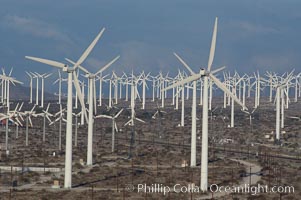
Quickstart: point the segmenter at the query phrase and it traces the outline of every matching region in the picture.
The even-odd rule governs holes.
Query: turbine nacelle
[[[203,67],[201,70],[200,68],[200,75],[206,76],[204,75],[206,75],[206,71]]]

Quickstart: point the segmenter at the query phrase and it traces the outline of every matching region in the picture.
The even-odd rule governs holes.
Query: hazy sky
[[[27,60],[23,56],[28,55],[63,61],[65,57],[76,60],[104,26],[106,30],[98,44],[83,65],[91,71],[95,71],[104,64],[119,54],[121,59],[111,68],[117,72],[135,70],[173,72],[183,68],[172,53],[176,52],[183,57],[190,66],[196,70],[207,65],[212,32],[215,16],[219,17],[217,46],[213,68],[225,65],[230,72],[236,69],[241,72],[252,72],[258,69],[262,72],[266,70],[281,72],[294,68],[300,71],[301,51],[301,0],[295,0],[232,0],[222,1],[212,0],[208,1],[196,0],[154,0],[150,1],[138,0],[122,0],[118,1],[110,0],[58,0],[1,0],[0,19],[0,65],[6,68],[14,67],[14,76],[28,84],[28,80],[24,75],[25,70],[41,72],[53,71],[53,68]]]

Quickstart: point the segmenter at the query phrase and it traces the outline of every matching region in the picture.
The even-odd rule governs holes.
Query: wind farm
[[[216,64],[215,60],[223,56],[219,51],[224,41],[220,41],[219,36],[226,29],[219,17],[211,18],[209,25],[202,27],[209,30],[201,35],[205,42],[201,47],[206,53],[206,59],[198,62],[184,49],[170,50],[170,55],[176,65],[167,71],[163,68],[156,71],[141,67],[128,69],[122,53],[114,45],[108,46],[109,34],[114,34],[114,27],[96,27],[95,31],[86,35],[88,43],[78,40],[78,53],[72,54],[66,50],[59,58],[47,53],[46,48],[41,51],[25,51],[22,60],[27,65],[39,65],[38,70],[24,70],[23,77],[15,76],[16,67],[12,68],[4,66],[0,74],[1,84],[0,97],[0,199],[301,199],[301,194],[301,113],[301,74],[298,68],[279,72],[273,68],[269,70],[251,70],[247,72],[224,65]],[[89,58],[94,55],[105,57],[110,61],[92,62]],[[113,56],[101,55],[105,50],[115,51]],[[189,38],[185,38],[185,42],[190,43]]]

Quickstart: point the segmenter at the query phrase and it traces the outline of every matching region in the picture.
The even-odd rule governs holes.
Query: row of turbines
[[[290,89],[294,88],[295,96],[293,101],[297,102],[301,94],[301,76],[292,72],[281,75],[271,72],[267,72],[262,76],[257,72],[253,74],[244,74],[223,72],[222,81],[216,75],[224,70],[224,66],[217,69],[212,69],[215,51],[218,19],[216,18],[214,26],[207,68],[194,71],[180,55],[174,52],[175,56],[184,67],[188,73],[182,69],[178,71],[177,75],[172,77],[168,74],[159,73],[155,75],[143,72],[137,75],[133,73],[118,75],[114,72],[104,75],[106,70],[119,59],[119,55],[95,72],[91,72],[82,65],[102,35],[105,29],[103,28],[77,61],[73,61],[67,58],[65,63],[52,60],[30,56],[26,56],[27,59],[52,66],[59,69],[59,77],[54,83],[59,85],[58,96],[59,112],[50,114],[49,109],[49,104],[43,112],[38,114],[34,111],[36,106],[44,107],[44,80],[52,75],[51,73],[42,74],[35,72],[26,72],[30,80],[30,96],[29,103],[33,103],[33,82],[36,78],[36,101],[34,107],[29,111],[22,111],[22,104],[11,111],[9,107],[9,83],[18,84],[24,84],[11,76],[11,71],[7,76],[4,72],[0,76],[2,83],[2,103],[7,112],[1,114],[1,119],[11,120],[18,126],[22,124],[25,115],[26,129],[26,145],[28,145],[28,127],[32,122],[31,117],[43,117],[43,141],[45,141],[45,124],[47,119],[50,124],[60,121],[59,132],[61,138],[62,121],[66,122],[65,168],[64,188],[72,188],[72,145],[73,121],[75,117],[75,144],[77,144],[77,133],[78,117],[81,117],[80,124],[88,123],[87,165],[93,165],[93,125],[96,118],[108,118],[112,120],[112,151],[114,151],[114,145],[115,131],[117,131],[116,118],[122,113],[123,109],[114,115],[97,115],[97,107],[103,105],[104,93],[103,86],[108,83],[108,108],[112,107],[122,100],[130,102],[131,115],[129,121],[124,125],[130,125],[134,132],[136,122],[146,123],[135,116],[138,98],[141,103],[141,109],[146,109],[146,98],[147,90],[151,90],[150,95],[152,101],[161,101],[160,110],[165,109],[165,99],[171,96],[173,105],[177,111],[181,101],[181,122],[178,126],[184,126],[185,102],[192,97],[191,112],[191,152],[190,167],[196,167],[196,151],[197,99],[199,94],[199,106],[202,106],[202,132],[201,175],[200,186],[203,191],[207,191],[208,183],[208,113],[212,108],[213,93],[216,89],[223,91],[223,107],[231,106],[231,122],[229,127],[234,127],[234,102],[240,106],[242,111],[248,114],[251,122],[253,113],[260,104],[260,98],[265,88],[269,88],[269,101],[276,104],[276,141],[280,142],[280,129],[284,127],[284,111],[291,101],[289,97]],[[62,100],[63,96],[62,87],[63,82],[67,82],[67,106],[63,109]],[[254,108],[250,112],[246,106],[246,99],[251,97],[253,90],[255,100]],[[41,98],[39,103],[39,80],[41,80]],[[74,109],[78,108],[79,103],[81,111],[76,114]],[[85,80],[80,80],[82,76],[88,80],[86,85]],[[63,78],[63,73],[67,73],[67,78]],[[58,146],[61,150],[61,139]],[[75,87],[75,94],[72,92]]]

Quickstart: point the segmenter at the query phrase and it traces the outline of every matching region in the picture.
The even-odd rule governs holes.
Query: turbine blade
[[[33,127],[32,121],[30,115],[29,118],[28,116],[31,127]]]
[[[18,110],[19,111],[22,109],[24,102],[22,102]]]
[[[8,76],[11,76],[13,69],[12,67],[11,69]]]
[[[186,67],[189,72],[190,70],[191,75],[194,75],[195,74],[185,61],[179,56],[175,53],[174,54],[181,63]]]
[[[136,120],[140,122],[144,123],[146,122],[138,118],[135,118]]]
[[[50,123],[51,121],[51,120],[47,114],[46,117],[47,118]]]
[[[34,105],[30,112],[33,112],[34,108],[35,110],[36,105]]]
[[[247,107],[242,104],[242,102],[240,102],[238,98],[227,88],[224,84],[213,75],[210,73],[209,72],[209,76],[219,88],[229,95],[232,96],[230,97],[234,99],[234,101],[235,101],[240,105],[247,110],[248,110]]]
[[[202,74],[196,74],[192,75],[187,78],[177,82],[165,88],[164,87],[164,91],[168,90],[175,87],[186,84],[187,83],[191,83],[189,82],[194,81],[201,78]]]
[[[214,74],[220,71],[221,71],[227,67],[225,66],[222,67],[212,71],[211,73]]]
[[[103,28],[100,32],[88,47],[84,52],[77,62],[76,63],[75,68],[79,65],[85,60],[92,50],[102,35],[105,30],[105,28]]]
[[[212,38],[210,51],[208,63],[208,69],[206,69],[210,72],[214,57],[216,44],[217,29],[217,25],[218,19],[216,16],[214,27]]]
[[[112,117],[107,115],[99,115],[94,118],[103,118],[112,119]]]
[[[23,122],[24,120],[22,116],[22,114],[17,115],[20,117]]]
[[[60,68],[60,69],[64,69],[62,68],[66,67],[66,65],[62,63],[59,62],[46,59],[34,57],[29,56],[25,56],[25,58],[36,61],[37,62],[43,63],[49,65]]]
[[[119,56],[116,57],[110,62],[100,69],[99,71],[95,73],[95,76],[99,74],[100,73],[101,73],[109,67],[117,60],[121,57]]]
[[[51,73],[47,75],[43,78],[47,78],[51,76],[53,74]]]
[[[24,72],[31,78],[32,78],[31,74],[26,71]]]
[[[53,82],[53,85],[57,83],[60,79],[57,79],[57,80]]]
[[[18,118],[15,118],[17,122],[18,122],[20,126],[24,126],[23,125]]]
[[[86,119],[87,123],[88,122],[88,118],[87,116],[86,109],[84,101],[84,98],[81,91],[78,79],[77,78],[76,72],[74,71],[73,70],[73,74],[74,84],[76,89],[77,95],[81,105],[82,106],[84,111],[84,115]]]
[[[17,111],[19,104],[18,102],[17,104],[14,111],[15,113]]]
[[[114,127],[116,131],[117,133],[118,131],[118,130],[116,122],[114,122]]]
[[[50,105],[50,103],[48,103],[48,105],[46,109],[46,112],[48,112]]]
[[[116,118],[122,113],[123,109],[122,109],[113,117]]]
[[[129,120],[129,121],[124,124],[124,126],[126,126],[130,124],[131,123],[132,125],[132,119]]]

